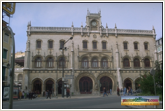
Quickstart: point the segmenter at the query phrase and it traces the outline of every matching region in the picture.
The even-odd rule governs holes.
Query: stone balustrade
[[[71,27],[31,27],[30,30],[30,32],[72,32],[72,31]],[[142,34],[149,35],[153,35],[153,31],[151,30],[138,30],[124,29],[117,29],[116,33],[119,34]],[[79,33],[84,32],[88,32],[87,28],[82,28],[81,30],[81,27],[73,27],[73,32],[81,32]],[[106,32],[106,28],[104,28],[103,30],[102,28],[102,33],[111,33],[115,33],[115,29],[108,29],[107,32]]]

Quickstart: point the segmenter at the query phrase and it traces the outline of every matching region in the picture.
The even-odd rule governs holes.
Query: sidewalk
[[[52,100],[56,99],[77,99],[90,98],[96,98],[103,97],[103,96],[102,92],[100,95],[96,94],[98,95],[87,94],[83,94],[72,96],[67,98],[65,95],[64,98],[63,98],[61,94],[58,94],[57,98],[56,96],[51,96],[51,99],[54,99]],[[122,95],[121,96],[117,96],[117,94],[115,91],[114,93],[110,94],[112,95],[108,94],[108,97],[121,97]],[[41,96],[39,97],[38,97],[32,100],[39,100],[46,99],[46,97]],[[13,101],[24,101],[25,99],[25,101],[30,99],[28,98],[24,99],[13,99]],[[10,100],[6,100],[3,102],[8,101]],[[131,96],[135,96],[133,95],[128,95]]]
[[[76,96],[72,96],[67,98],[65,95],[64,98],[63,98],[61,94],[58,94],[57,98],[56,96],[51,96],[51,99],[80,99],[83,98],[81,99],[86,98],[96,98],[103,97],[103,94],[99,95],[83,94],[77,95]],[[28,98],[24,99],[13,99],[13,101],[24,101],[25,99],[25,101],[30,99]],[[46,99],[46,97],[41,96],[39,97],[38,97],[32,100],[34,100]],[[108,97],[118,97],[116,93],[115,94],[113,93],[112,95],[108,94]],[[5,102],[6,101],[7,103],[8,100],[3,101]]]

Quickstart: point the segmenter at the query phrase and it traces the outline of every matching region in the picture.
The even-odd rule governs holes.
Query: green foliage
[[[143,92],[143,93],[147,94],[151,93],[149,94],[153,95],[155,94],[154,89],[154,82],[153,75],[150,74],[150,73],[146,73],[143,75],[141,75],[141,78],[139,82],[140,86],[140,88]],[[161,69],[160,71],[160,65],[158,61],[155,61],[155,74],[154,76],[155,80],[156,92],[157,96],[159,94],[161,95],[163,92],[163,73]]]
[[[154,83],[152,75],[145,73],[145,74],[141,76],[141,80],[139,81],[140,85],[140,89],[144,92],[142,93],[149,93],[154,94]]]

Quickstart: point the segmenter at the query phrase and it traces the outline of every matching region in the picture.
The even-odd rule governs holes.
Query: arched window
[[[87,41],[83,41],[83,49],[87,49]]]
[[[126,58],[123,60],[123,66],[126,67],[130,67],[129,60],[130,59]]]
[[[145,58],[144,63],[145,67],[150,67],[150,60],[147,58]]]
[[[19,82],[21,80],[23,80],[23,78],[22,74],[19,74],[18,77]]]
[[[53,67],[53,58],[51,57],[50,56],[47,60],[47,67]]]
[[[140,67],[140,63],[139,59],[135,58],[134,61],[134,67]]]
[[[102,68],[108,67],[108,62],[106,58],[104,58],[101,60],[101,64]]]
[[[62,56],[59,60],[59,68],[60,68],[67,66],[65,64],[65,58],[63,57]]]
[[[98,67],[98,62],[97,58],[93,58],[92,61],[92,66],[93,68]]]
[[[41,64],[42,62],[40,57],[38,57],[37,59],[36,57],[35,63],[36,67],[41,67]]]
[[[82,59],[82,68],[87,68],[88,66],[88,59],[86,57]]]

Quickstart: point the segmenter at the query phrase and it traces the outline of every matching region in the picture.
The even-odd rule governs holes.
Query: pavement
[[[74,96],[71,96],[67,98],[66,96],[64,97],[63,98],[61,94],[57,95],[59,96],[52,96],[51,99],[75,99],[88,98],[98,98],[103,96],[103,94],[99,95],[83,94]],[[25,100],[30,100],[27,98],[25,99],[13,99],[13,101],[19,101],[22,100],[20,101],[24,100],[27,101]],[[42,96],[40,97],[34,98],[37,100],[41,99],[45,99],[47,98]],[[111,95],[107,95],[110,97],[117,97],[117,95],[113,94]],[[9,100],[4,100],[7,101]]]
[[[92,98],[98,98],[103,97],[103,94],[99,95],[84,94],[80,94],[82,95],[72,96],[67,98],[66,96],[64,97],[61,96],[63,95],[53,96],[51,98],[52,100],[65,99],[77,99]],[[161,101],[159,106],[127,106],[128,108],[135,109],[154,109],[152,108],[156,109],[154,108],[158,109],[162,109],[162,103]],[[30,99],[27,98],[25,99],[13,99],[13,101],[26,101]],[[40,97],[38,97],[33,100],[42,100],[47,98],[42,96]],[[110,94],[107,96],[111,98],[112,97],[118,97],[116,93],[113,93],[111,96]],[[4,101],[2,102],[8,102],[8,100]],[[135,96],[134,93],[133,95],[129,95],[131,96]],[[121,104],[120,100],[118,104]]]

